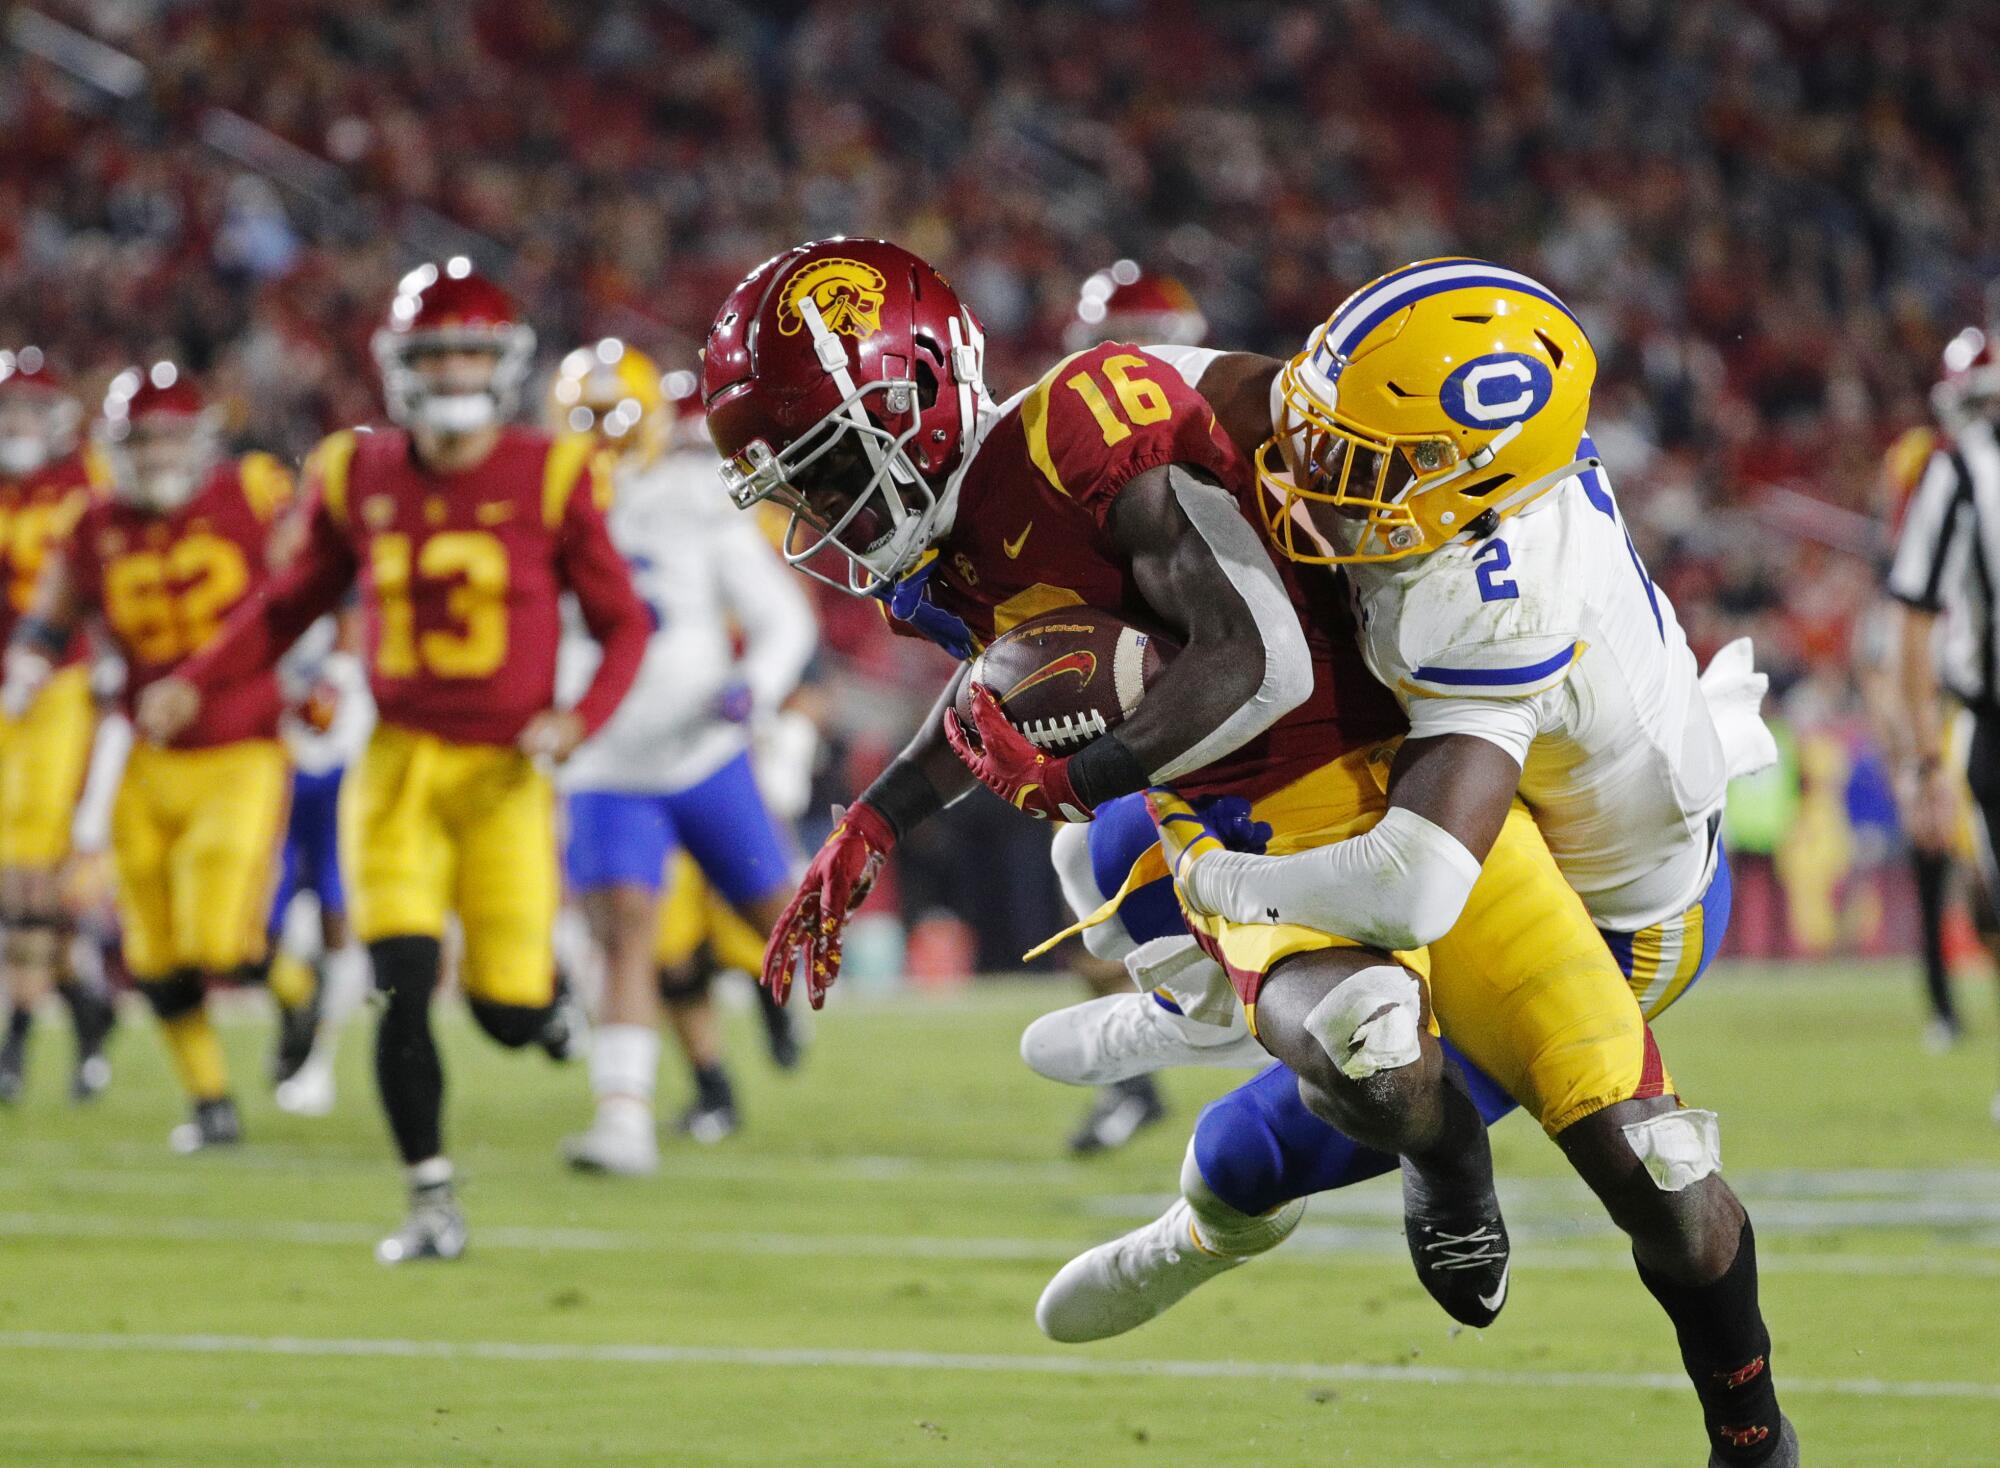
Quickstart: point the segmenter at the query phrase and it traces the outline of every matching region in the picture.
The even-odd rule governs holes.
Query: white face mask
[[[491,391],[457,394],[426,394],[416,403],[414,414],[417,425],[436,433],[457,434],[475,432],[496,424],[500,418],[499,404]]]
[[[32,473],[44,466],[51,456],[47,442],[37,435],[9,435],[0,438],[0,472],[13,477],[22,477]]]
[[[201,475],[192,470],[181,469],[169,471],[160,470],[136,478],[137,499],[148,508],[160,513],[170,513],[189,503],[199,487]]]

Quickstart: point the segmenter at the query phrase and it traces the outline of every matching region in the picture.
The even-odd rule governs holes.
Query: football
[[[994,690],[1009,721],[1037,747],[1055,753],[1071,753],[1129,718],[1178,646],[1126,623],[1111,614],[1087,608],[1067,608],[1030,619],[996,638],[975,658],[954,702],[962,725],[973,730],[970,689],[976,681]]]

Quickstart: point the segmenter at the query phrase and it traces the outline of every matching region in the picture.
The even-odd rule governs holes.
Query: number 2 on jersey
[[[1083,400],[1103,434],[1104,444],[1114,445],[1131,436],[1132,427],[1160,422],[1171,416],[1171,405],[1158,382],[1148,377],[1130,377],[1130,369],[1147,366],[1144,358],[1128,352],[1105,359],[1101,364],[1103,378],[1109,383],[1123,411],[1122,418],[1087,368],[1066,378],[1063,383]]]
[[[1507,599],[1517,599],[1519,595],[1518,584],[1514,579],[1500,579],[1499,573],[1511,568],[1511,551],[1504,540],[1492,539],[1480,550],[1473,563],[1477,568],[1477,583],[1483,603]]]

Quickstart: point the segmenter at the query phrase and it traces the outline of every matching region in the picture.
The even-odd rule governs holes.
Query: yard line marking
[[[717,1231],[661,1234],[556,1226],[492,1225],[479,1228],[476,1238],[481,1247],[540,1252],[695,1253],[725,1256],[896,1259],[917,1258],[950,1261],[1066,1261],[1088,1241],[1024,1236],[868,1235]],[[352,1246],[374,1243],[383,1229],[363,1222],[219,1219],[215,1218],[0,1212],[0,1236],[122,1239],[190,1243],[246,1243]],[[2000,1278],[2000,1256],[1930,1252],[1905,1256],[1772,1250],[1759,1256],[1759,1268],[1766,1273],[1903,1278]],[[1271,1257],[1323,1260],[1329,1255],[1403,1258],[1407,1246],[1400,1231],[1307,1226]],[[1567,1272],[1630,1272],[1630,1255],[1588,1248],[1521,1249],[1523,1268]]]
[[[1355,1362],[1260,1362],[1235,1360],[1103,1359],[1084,1356],[801,1348],[782,1349],[703,1346],[230,1335],[0,1331],[0,1349],[27,1351],[130,1352],[335,1358],[387,1358],[685,1366],[706,1365],[760,1369],[828,1368],[833,1369],[950,1371],[973,1373],[1398,1384],[1556,1390],[1592,1389],[1685,1391],[1686,1380],[1678,1374],[1547,1371],[1395,1365]],[[1805,1378],[1787,1375],[1787,1392],[1841,1396],[2000,1401],[2000,1382],[1895,1380],[1874,1378]]]

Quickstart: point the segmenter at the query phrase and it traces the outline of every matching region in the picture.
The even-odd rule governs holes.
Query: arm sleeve
[[[1969,528],[1960,528],[1970,509],[1969,483],[1955,455],[1943,452],[1934,454],[1911,499],[1897,541],[1885,588],[1893,598],[1926,612],[1941,612],[1953,567],[1964,568],[1968,557],[1954,553]]]
[[[793,576],[781,564],[753,520],[737,515],[717,531],[716,549],[720,557],[721,583],[729,608],[744,631],[746,648],[737,668],[751,693],[753,706],[759,714],[775,710],[795,689],[817,645],[818,631],[809,601]]]
[[[566,500],[558,557],[564,585],[575,595],[586,625],[603,652],[590,683],[572,709],[582,718],[586,736],[596,733],[615,711],[635,680],[653,629],[653,617],[634,591],[628,568],[612,542],[600,503],[599,480],[607,471],[601,461],[594,461]]]
[[[1164,783],[1206,766],[1262,734],[1311,696],[1315,679],[1311,652],[1297,613],[1258,534],[1228,492],[1177,469],[1170,472],[1170,482],[1178,504],[1254,618],[1265,651],[1264,674],[1257,691],[1234,713],[1164,768],[1150,772],[1155,783]]]
[[[1241,923],[1292,924],[1314,928],[1390,951],[1407,951],[1443,937],[1456,921],[1480,873],[1481,863],[1449,832],[1407,808],[1392,807],[1381,821],[1363,835],[1291,855],[1273,857],[1227,851],[1204,857],[1187,870],[1185,895],[1194,908]]]
[[[239,606],[209,645],[180,665],[176,672],[207,692],[271,669],[299,637],[322,616],[334,610],[353,581],[357,567],[350,542],[321,496],[316,494],[309,508],[305,540],[287,567]]]
[[[1525,765],[1528,752],[1535,738],[1550,726],[1554,699],[1561,696],[1552,688],[1524,698],[1439,697],[1410,699],[1411,740],[1458,734],[1474,735],[1501,748],[1520,765]]]

